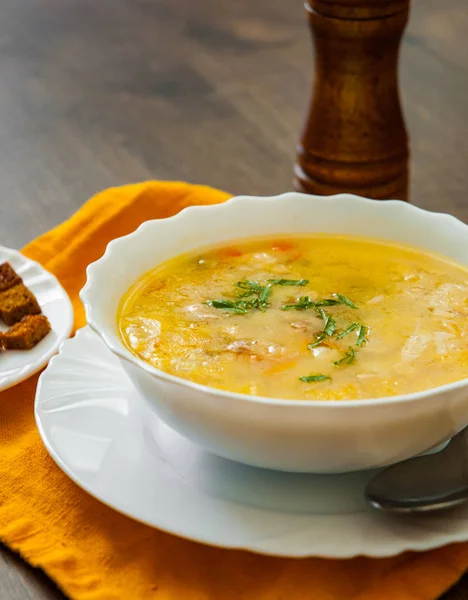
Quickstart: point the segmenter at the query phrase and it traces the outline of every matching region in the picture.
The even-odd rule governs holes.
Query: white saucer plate
[[[17,384],[42,369],[57,351],[60,345],[70,334],[73,324],[73,309],[68,295],[55,277],[36,262],[27,258],[15,250],[0,246],[0,264],[7,260],[15,270],[22,278],[24,283],[35,295],[43,312],[49,318],[52,330],[37,346],[30,350],[24,351],[10,351],[0,352],[0,391],[4,390]],[[0,321],[0,331],[5,331],[7,328],[4,323]]]
[[[391,556],[406,550],[426,550],[454,542],[468,540],[468,507],[459,507],[450,512],[427,515],[393,517],[372,511],[363,500],[363,488],[375,471],[334,475],[289,474],[250,467],[219,458],[196,446],[172,430],[147,411],[119,362],[97,335],[85,327],[72,339],[66,341],[40,378],[35,405],[36,421],[44,443],[52,457],[71,479],[93,496],[114,509],[141,522],[181,537],[220,547],[242,549],[269,555],[296,557],[316,556],[342,558],[364,555],[375,557]]]

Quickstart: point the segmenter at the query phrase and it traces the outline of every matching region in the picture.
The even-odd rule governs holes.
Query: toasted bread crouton
[[[22,319],[25,315],[40,314],[41,310],[39,305],[34,295],[28,289],[25,285],[21,283],[11,288],[0,293],[0,317],[4,320],[7,325],[12,325]]]
[[[4,348],[8,350],[29,350],[38,344],[51,330],[50,323],[45,315],[27,315],[19,322],[15,324],[7,331],[3,335],[3,340]]]
[[[14,270],[8,262],[3,262],[5,263],[0,264],[0,292],[4,291],[22,283],[22,279]]]

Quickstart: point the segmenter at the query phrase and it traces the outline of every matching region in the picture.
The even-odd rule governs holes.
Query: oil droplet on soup
[[[247,240],[201,250],[172,259],[158,266],[135,283],[123,298],[118,315],[118,325],[125,344],[137,356],[163,371],[204,385],[240,393],[287,399],[341,400],[374,398],[416,392],[468,377],[468,270],[443,258],[414,248],[361,238],[326,235],[304,237]]]

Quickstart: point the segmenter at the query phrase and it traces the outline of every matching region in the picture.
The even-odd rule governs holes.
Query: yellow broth
[[[374,398],[416,392],[468,377],[468,273],[466,269],[440,257],[416,249],[368,239],[327,235],[236,241],[227,246],[202,249],[165,262],[138,280],[123,298],[118,315],[118,323],[124,344],[137,356],[167,373],[212,387],[246,394],[287,399],[341,400]]]

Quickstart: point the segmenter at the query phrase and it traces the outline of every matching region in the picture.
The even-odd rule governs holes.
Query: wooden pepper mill
[[[351,192],[377,199],[407,199],[408,165],[408,141],[400,103],[397,71],[400,42],[408,18],[409,0],[310,0],[306,6],[315,49],[315,71],[313,95],[303,135],[298,147],[295,175],[295,186],[298,191],[326,195],[343,192]]]

